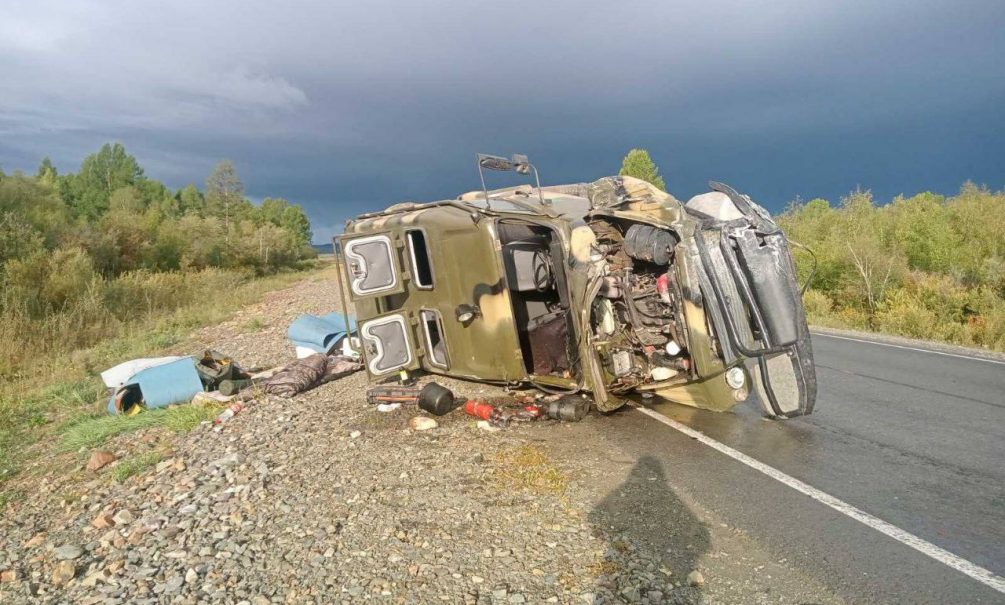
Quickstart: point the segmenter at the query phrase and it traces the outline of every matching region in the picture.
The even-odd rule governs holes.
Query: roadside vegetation
[[[994,192],[967,182],[956,195],[948,197],[927,192],[908,197],[899,196],[887,204],[877,204],[869,191],[854,191],[834,206],[822,198],[792,205],[777,219],[789,237],[813,249],[819,265],[804,299],[811,324],[871,331],[1005,351],[1005,192]],[[807,254],[795,252],[801,279],[808,278],[812,263]]]
[[[792,203],[776,219],[791,239],[810,247],[819,261],[804,302],[811,325],[869,331],[1005,351],[1005,192],[993,192],[968,181],[954,197],[925,192],[909,197],[898,196],[888,203],[877,202],[869,191],[855,190],[835,205],[823,199]],[[625,157],[619,174],[637,177],[666,189],[658,168],[644,149],[632,149]],[[808,253],[794,251],[802,284],[810,275],[813,263]]]
[[[43,160],[35,175],[0,173],[0,378],[16,378],[38,359],[53,352],[79,349],[122,334],[129,324],[227,292],[255,277],[295,267],[316,256],[310,245],[311,226],[301,207],[270,197],[257,206],[248,201],[232,164],[224,159],[211,171],[203,191],[191,184],[175,192],[145,175],[141,166],[120,144],[109,144],[84,159],[77,173],[60,174],[48,159]]]
[[[148,425],[183,430],[197,425],[216,410],[173,410],[127,418],[104,417],[101,402],[105,391],[97,373],[126,359],[157,354],[183,340],[195,328],[222,320],[241,307],[258,301],[267,292],[292,284],[317,267],[308,218],[300,207],[281,199],[266,198],[259,206],[248,201],[232,164],[224,159],[212,170],[202,190],[192,184],[175,191],[146,176],[135,158],[118,144],[109,144],[84,159],[77,173],[59,174],[51,162],[45,158],[34,175],[0,173],[0,486],[17,472],[41,439],[66,450],[97,445],[114,435]]]

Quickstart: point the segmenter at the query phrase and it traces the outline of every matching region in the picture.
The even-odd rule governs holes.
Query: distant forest
[[[188,304],[202,296],[226,295],[227,289],[248,278],[293,267],[317,255],[310,245],[311,225],[301,206],[269,197],[257,206],[245,198],[243,185],[231,162],[223,160],[212,169],[202,190],[192,184],[175,191],[146,175],[136,159],[118,143],[105,145],[84,159],[76,173],[60,174],[47,157],[33,175],[0,173],[0,377],[14,369],[20,360],[60,347],[63,351],[90,345],[115,332],[124,322]]]
[[[957,195],[949,197],[927,192],[908,197],[898,197],[885,204],[876,204],[869,191],[854,191],[834,207],[822,198],[792,205],[776,219],[790,238],[810,247],[818,258],[818,267],[804,299],[811,323],[825,326],[855,328],[1005,351],[1005,195],[966,182]],[[812,264],[807,254],[795,252],[802,279],[808,277]]]

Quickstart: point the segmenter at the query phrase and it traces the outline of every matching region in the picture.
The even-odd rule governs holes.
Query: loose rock
[[[99,529],[107,529],[116,525],[113,515],[109,513],[102,513],[93,519],[91,523],[92,527]]]
[[[88,471],[96,471],[108,465],[116,460],[116,456],[112,452],[98,450],[92,453],[86,467]]]
[[[83,553],[83,549],[79,546],[67,544],[59,547],[54,550],[54,554],[58,560],[72,560],[80,557]]]
[[[134,515],[127,509],[122,509],[116,513],[112,518],[115,524],[122,525],[127,525],[133,522],[135,519]]]
[[[61,586],[72,580],[76,573],[75,565],[70,560],[65,560],[59,562],[55,567],[52,573],[52,582],[57,586]]]
[[[424,416],[416,416],[410,419],[409,424],[410,428],[417,431],[423,431],[430,430],[437,427],[438,423],[434,419]]]

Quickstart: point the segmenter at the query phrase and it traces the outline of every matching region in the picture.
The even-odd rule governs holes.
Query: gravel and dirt
[[[89,452],[80,452],[65,472],[32,478],[22,500],[8,504],[0,524],[0,603],[361,603],[836,603],[842,601],[784,559],[778,559],[727,520],[705,510],[688,496],[689,489],[653,458],[634,459],[616,451],[597,451],[593,437],[604,430],[606,416],[592,413],[581,423],[538,421],[488,433],[460,411],[436,419],[438,426],[422,432],[407,428],[415,409],[380,413],[366,403],[367,377],[361,372],[288,400],[261,397],[216,432],[207,424],[180,435],[157,429],[121,436],[102,448],[115,452],[119,461],[96,472],[84,469]],[[284,330],[300,312],[325,313],[338,307],[337,283],[330,268],[239,313],[228,322],[198,332],[177,350],[192,353],[210,347],[230,354],[246,366],[278,365],[294,358]],[[119,483],[111,477],[116,465],[156,451],[160,461]],[[458,393],[491,397],[504,392],[486,385],[439,379]]]

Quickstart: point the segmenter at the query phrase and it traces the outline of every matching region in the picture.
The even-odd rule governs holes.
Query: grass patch
[[[33,433],[41,431],[61,414],[76,413],[94,403],[104,389],[99,380],[84,379],[59,382],[39,389],[22,397],[12,395],[0,396],[0,483],[16,473],[25,455],[25,450],[33,441]]]
[[[132,416],[119,415],[113,416],[86,416],[66,427],[62,439],[63,450],[73,451],[83,448],[91,448],[101,445],[111,438],[121,434],[153,427],[165,427],[176,432],[186,432],[200,425],[202,421],[214,419],[223,408],[219,406],[198,406],[185,404],[162,409],[144,411]]]
[[[62,439],[62,446],[64,450],[73,451],[83,448],[91,448],[101,445],[111,438],[120,434],[137,430],[166,425],[168,410],[151,410],[131,416],[119,415],[87,418],[71,425],[66,429]]]
[[[568,477],[560,470],[551,464],[546,454],[537,447],[530,445],[526,445],[504,451],[496,456],[497,467],[495,471],[496,478],[506,487],[540,492],[561,494],[565,492],[568,485]]]
[[[187,432],[197,427],[204,421],[210,421],[216,418],[223,409],[223,406],[207,405],[184,405],[171,408],[167,410],[165,424],[170,429],[176,432]]]
[[[246,323],[244,327],[246,331],[251,332],[256,332],[261,330],[266,327],[266,323],[263,318],[259,317],[254,317]]]
[[[149,452],[120,461],[112,470],[111,475],[114,480],[120,483],[150,467],[154,466],[162,460],[163,456],[157,452]]]

